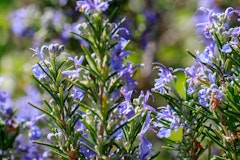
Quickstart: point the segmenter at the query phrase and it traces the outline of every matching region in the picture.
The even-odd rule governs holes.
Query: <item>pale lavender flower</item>
[[[225,53],[231,53],[232,51],[232,49],[229,44],[224,44],[222,47],[221,51]]]
[[[210,66],[214,65],[212,63],[212,59],[215,58],[214,48],[215,44],[216,43],[212,43],[211,45],[206,47],[203,53],[196,53],[198,54],[196,58],[196,61],[199,62],[210,65]]]
[[[47,74],[45,72],[47,71],[45,65],[44,67],[44,63],[41,61],[40,63],[36,64],[33,66],[32,65],[32,70],[34,77],[41,81],[42,80],[46,80],[47,78]],[[39,66],[40,64],[42,67],[42,68]],[[45,70],[46,71],[43,70],[44,68]]]
[[[32,125],[38,120],[41,118],[42,118],[42,116],[39,110],[36,109],[29,105],[29,102],[37,106],[42,106],[42,103],[41,96],[38,90],[35,88],[31,86],[30,86],[26,88],[25,91],[27,95],[19,98],[15,103],[16,108],[17,106],[18,111],[16,115],[17,115],[17,122],[24,122],[28,121],[31,122],[31,126]]]
[[[100,0],[80,0],[82,1],[77,1],[77,7],[84,11],[87,15],[88,14],[92,11],[103,11],[107,10],[108,6],[109,6],[108,3],[111,0],[105,0],[107,1],[103,2]]]
[[[159,70],[158,74],[159,78],[155,79],[154,88],[152,88],[152,91],[156,91],[162,94],[168,94],[171,89],[173,84],[174,78],[174,76],[172,74],[172,69],[167,69],[164,65],[160,64],[154,68]]]
[[[210,87],[210,91],[209,91],[211,95],[210,96],[212,95],[214,98],[217,98],[215,99],[219,101],[224,99],[224,94],[223,96],[224,92],[224,91],[220,89],[219,90],[219,86],[218,88],[216,84],[212,84]]]
[[[167,128],[160,128],[158,131],[157,135],[159,138],[163,138],[163,137],[167,138],[170,137],[171,133],[171,129]]]
[[[84,59],[83,55],[82,57],[81,55],[79,59],[78,56],[73,57],[75,58],[70,57],[68,58],[74,62],[74,65],[76,70],[79,69],[82,64],[82,63]]]
[[[202,88],[204,89],[200,89],[198,92],[198,98],[199,104],[205,107],[207,107],[209,104],[209,100],[208,96],[209,98],[208,89],[206,88]]]
[[[73,88],[73,93],[70,95],[75,99],[81,101],[84,97],[84,91],[81,89],[75,86]]]
[[[196,78],[199,68],[199,66],[195,65],[193,65],[189,68],[188,66],[185,70],[186,77],[187,76],[189,77],[186,81],[188,84],[187,92],[188,94],[192,94],[195,90],[195,85],[197,82],[197,78]]]
[[[73,57],[75,58],[71,57],[68,57],[69,60],[73,61],[74,65],[74,68],[76,69],[72,70],[66,70],[61,73],[63,74],[61,75],[75,78],[79,77],[79,73],[81,70],[81,68],[80,68],[84,59],[84,58],[82,55],[79,59],[78,56]]]
[[[34,49],[30,49],[33,50],[35,52],[33,56],[36,55],[42,60],[44,60],[44,52],[43,52],[40,50],[39,49],[37,46],[35,50]]]
[[[31,126],[30,129],[29,134],[28,135],[30,140],[36,140],[40,139],[41,135],[40,128],[39,127],[34,125],[35,126]]]
[[[166,138],[170,136],[171,132],[171,130],[175,130],[175,131],[179,128],[180,122],[179,118],[174,112],[168,104],[166,107],[161,107],[160,113],[159,111],[157,114],[156,120],[153,123],[154,127],[159,129],[157,135],[159,138],[166,137]],[[163,120],[168,121],[169,123],[169,127],[164,126],[161,122]]]
[[[9,15],[9,19],[11,24],[11,30],[12,30],[14,34],[21,37],[21,36],[25,37],[29,37],[33,36],[33,35],[35,31],[33,26],[31,26],[31,22],[34,21],[36,21],[39,17],[39,10],[37,6],[33,5],[29,5],[29,6],[24,7],[17,10],[16,10]]]
[[[59,11],[52,8],[45,8],[44,12],[42,13],[44,13],[41,17],[41,26],[42,28],[46,28],[46,29],[52,26],[56,29],[58,29],[56,30],[62,29],[62,25],[58,25],[61,24],[62,24],[63,20],[64,22],[64,17],[63,13]]]

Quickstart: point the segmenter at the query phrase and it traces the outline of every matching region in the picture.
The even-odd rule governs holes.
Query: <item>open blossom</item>
[[[107,10],[108,6],[109,6],[108,3],[111,0],[105,0],[107,1],[103,2],[100,0],[80,0],[82,1],[77,1],[77,7],[78,7],[82,10],[87,14],[88,14],[92,11],[96,10],[97,11],[103,11]]]
[[[123,79],[124,83],[124,86],[122,87],[122,91],[125,92],[129,91],[134,90],[137,84],[138,84],[137,81],[132,78],[132,75],[135,70],[138,66],[134,66],[134,68],[130,62],[128,62],[126,67],[120,72],[119,71],[119,76]]]
[[[152,91],[156,91],[162,94],[166,94],[170,91],[173,84],[174,79],[174,75],[173,77],[171,69],[167,69],[166,67],[161,64],[158,64],[160,65],[154,68],[159,69],[158,76],[160,77],[156,79],[155,80],[154,88],[152,88]]]
[[[128,119],[134,116],[135,114],[135,112],[131,102],[131,96],[133,91],[130,91],[122,93],[124,94],[125,101],[124,101],[119,105],[118,110],[120,114],[122,114]]]
[[[124,66],[123,63],[123,58],[127,56],[129,53],[129,51],[122,50],[124,49],[122,48],[126,45],[127,41],[123,38],[122,37],[118,44],[114,47],[110,60],[110,66],[114,71],[118,71],[122,70]]]
[[[35,51],[35,54],[32,56],[36,55],[42,60],[44,60],[44,51],[43,53],[41,49],[40,51],[38,47],[36,47],[36,49],[32,51]]]
[[[212,44],[211,44],[205,48],[204,52],[202,53],[198,53],[197,51],[197,54],[196,61],[202,63],[212,66],[213,65],[212,63],[212,59],[216,58],[214,49],[215,44],[213,41]]]
[[[153,123],[154,127],[158,129],[159,129],[157,135],[160,138],[166,137],[170,137],[171,131],[172,130],[177,130],[180,124],[179,119],[179,118],[174,112],[168,104],[167,106],[161,109],[160,112],[157,113],[157,118]],[[163,121],[161,120],[168,121],[170,123],[168,128],[167,128],[159,121]]]
[[[75,86],[74,85],[73,90],[72,97],[77,100],[81,101],[84,97],[84,91],[81,89]]]
[[[47,68],[43,65],[45,64],[41,61],[39,64],[34,64],[36,65],[32,66],[32,70],[34,77],[38,79],[38,80],[42,80],[47,79],[47,74],[45,72],[47,70],[43,71],[45,70],[42,70]],[[43,69],[41,68],[40,65],[43,67]]]

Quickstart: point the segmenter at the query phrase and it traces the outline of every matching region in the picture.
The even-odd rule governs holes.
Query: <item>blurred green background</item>
[[[111,4],[109,13],[116,6],[120,7],[116,20],[126,16],[126,26],[130,31],[130,36],[131,42],[128,48],[134,53],[130,58],[134,64],[144,63],[148,65],[135,77],[139,80],[139,88],[146,90],[152,88],[153,78],[151,72],[151,64],[154,60],[160,62],[168,66],[177,67],[184,67],[189,65],[192,61],[191,57],[187,54],[186,50],[194,51],[201,48],[200,38],[196,34],[194,20],[193,16],[197,9],[198,1],[194,0],[114,0]],[[52,40],[57,38],[61,32],[62,27],[66,22],[70,24],[76,22],[76,15],[67,13],[72,9],[74,11],[76,0],[69,0],[66,4],[61,6],[59,0],[45,0],[41,1],[27,0],[0,0],[0,7],[0,75],[10,78],[8,89],[12,91],[16,90],[20,90],[26,85],[31,83],[31,66],[34,62],[34,58],[32,58],[32,51],[28,48],[34,48],[43,44],[49,44]],[[20,36],[15,34],[11,29],[11,24],[20,22],[17,20],[23,17],[16,15],[19,17],[12,18],[11,13],[23,7],[29,6],[31,5],[36,6],[39,17],[35,19],[28,15],[30,20],[35,21],[34,24],[29,24],[37,34],[29,36]],[[62,12],[67,20],[62,21],[58,24],[60,29],[55,26],[46,28],[45,31],[42,31],[40,22],[41,20],[41,16],[46,12],[46,8]],[[65,44],[68,51],[75,55],[78,50],[79,46],[74,40],[70,40]],[[39,38],[43,42],[35,44],[35,41],[39,41]],[[42,34],[39,32],[47,32]]]
[[[198,6],[205,5],[210,7],[214,6],[222,9],[228,6],[240,6],[238,0],[219,1],[207,0],[112,0],[108,14],[117,6],[119,7],[118,14],[114,17],[116,21],[126,16],[126,22],[122,25],[130,30],[130,35],[124,35],[132,41],[127,48],[133,52],[129,59],[135,64],[143,63],[147,65],[138,72],[135,77],[139,82],[138,89],[151,90],[156,74],[152,72],[151,62],[159,62],[165,64],[167,67],[180,68],[186,67],[193,63],[191,56],[187,54],[187,50],[194,52],[196,50],[202,51],[204,48],[201,37],[197,34],[194,14],[195,16]],[[28,48],[32,48],[53,42],[58,42],[66,45],[66,51],[72,54],[80,54],[80,42],[69,34],[68,30],[72,29],[71,25],[81,22],[81,18],[78,13],[74,12],[76,0],[43,0],[39,1],[31,0],[0,0],[0,75],[8,80],[0,87],[9,91],[15,98],[22,94],[25,87],[33,83],[31,77],[31,67],[35,62],[35,58],[32,57],[32,51]],[[26,22],[31,32],[27,32],[27,34],[17,35],[11,28],[15,23],[19,28],[20,22],[27,20]],[[154,142],[154,150],[159,150],[164,143],[149,132],[149,139]],[[179,74],[179,79],[177,85],[180,92],[184,92],[183,83],[184,79],[183,75]],[[175,153],[169,154],[164,149],[160,154],[159,159],[172,159],[171,156]],[[16,13],[19,9],[25,7],[25,11],[29,10],[29,5],[32,10],[26,15],[21,11]],[[154,106],[165,105],[161,98],[156,100]],[[182,135],[177,133],[171,138],[178,139]],[[59,14],[59,18],[54,16]]]

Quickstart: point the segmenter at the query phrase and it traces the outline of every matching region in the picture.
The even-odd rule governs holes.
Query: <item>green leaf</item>
[[[181,142],[183,138],[183,128],[181,127],[179,127],[177,131],[173,130],[171,132],[171,136],[167,139],[169,139],[175,142]]]

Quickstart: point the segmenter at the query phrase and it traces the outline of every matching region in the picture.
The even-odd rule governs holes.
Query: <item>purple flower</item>
[[[153,123],[154,127],[159,128],[157,135],[159,138],[166,137],[166,138],[170,136],[171,132],[171,130],[175,130],[175,131],[179,128],[180,122],[179,118],[174,112],[168,104],[166,107],[161,107],[162,109],[158,113],[156,119]],[[169,123],[169,127],[164,126],[161,122],[162,120],[170,122]]]
[[[138,84],[136,80],[132,79],[132,74],[138,66],[133,67],[131,63],[128,62],[126,67],[120,72],[119,71],[119,76],[123,79],[124,83],[124,87],[123,85],[122,90],[124,92],[127,92],[135,89],[135,86]]]
[[[199,68],[199,66],[195,65],[194,65],[189,68],[188,66],[185,70],[185,72],[186,76],[190,77],[185,81],[188,83],[188,87],[187,92],[188,94],[192,94],[195,90],[195,83],[197,83],[196,75],[197,75]]]
[[[41,60],[44,60],[44,52],[40,51],[38,47],[36,47],[35,51],[33,48],[32,50],[36,53],[33,55],[37,55]]]
[[[34,77],[41,81],[42,80],[46,80],[47,78],[47,74],[45,72],[46,70],[46,67],[45,67],[43,62],[41,61],[40,63],[36,64],[33,66],[32,65],[32,70]],[[41,68],[41,67],[38,65],[41,65],[43,67]],[[42,68],[45,68],[43,69],[45,70],[44,72]]]
[[[151,142],[144,136],[140,136],[140,143],[139,150],[140,156],[138,160],[144,160],[149,156],[151,152],[152,146]]]
[[[0,90],[0,115],[2,114],[4,116],[8,116],[13,114],[12,101],[12,97],[11,99],[10,93],[9,95],[6,91]]]
[[[114,47],[110,60],[110,65],[113,70],[118,72],[118,71],[122,70],[124,66],[123,63],[123,57],[126,57],[129,53],[129,51],[124,51],[123,48],[126,44],[128,42],[123,38],[122,37],[118,44]]]
[[[197,55],[196,60],[198,62],[199,62],[210,65],[210,66],[214,65],[212,63],[212,59],[215,58],[214,48],[215,44],[216,43],[212,43],[211,45],[206,47],[203,53]]]
[[[68,0],[59,0],[59,5],[64,6],[68,3]]]
[[[78,56],[73,57],[75,58],[70,57],[68,58],[74,62],[74,65],[76,70],[79,69],[82,64],[82,63],[84,59],[83,55],[82,57],[81,55],[79,59]]]
[[[75,58],[69,57],[67,58],[71,60],[72,60],[74,64],[74,68],[76,69],[72,70],[66,70],[62,72],[63,77],[64,76],[67,76],[75,78],[79,77],[79,73],[81,70],[80,66],[81,66],[84,59],[84,58],[82,55],[79,59],[78,56],[73,57]]]
[[[135,114],[135,112],[131,102],[131,96],[133,91],[127,91],[129,92],[125,92],[123,93],[125,100],[126,101],[121,102],[121,103],[118,108],[119,113],[122,114],[128,119],[134,116]]]
[[[33,26],[31,26],[31,22],[34,21],[38,21],[39,15],[39,10],[36,6],[32,5],[31,5],[24,7],[17,10],[13,12],[9,15],[9,17],[11,24],[11,29],[15,35],[22,37],[21,36],[25,37],[29,37],[33,36],[33,35],[35,31]]]
[[[109,6],[108,3],[111,0],[106,0],[105,2],[101,2],[101,0],[80,0],[82,1],[77,1],[77,7],[84,11],[87,15],[88,14],[92,11],[103,11],[107,10],[108,6]]]
[[[160,66],[156,66],[155,69],[159,69],[159,70],[158,74],[159,78],[155,79],[154,88],[152,88],[152,91],[157,91],[162,94],[168,94],[171,89],[173,84],[174,78],[172,74],[172,69],[167,69],[164,65],[160,64],[158,65]]]
[[[48,27],[54,26],[55,29],[62,29],[60,28],[63,21],[65,17],[64,17],[63,13],[52,8],[47,7],[46,9],[45,7],[44,13],[41,17],[41,27],[45,29],[50,28]]]
[[[0,103],[2,103],[6,102],[7,96],[7,92],[6,91],[0,90]]]
[[[210,93],[215,99],[219,101],[224,99],[223,91],[218,88],[215,84],[212,84],[210,88]]]
[[[36,140],[40,139],[41,135],[40,128],[37,126],[32,126],[31,125],[30,130],[28,135],[30,140]]]
[[[152,146],[151,142],[147,139],[144,135],[147,130],[149,130],[150,126],[151,119],[150,114],[150,112],[148,112],[144,123],[142,127],[142,129],[138,136],[139,136],[140,143],[139,146],[139,151],[140,155],[139,160],[144,160],[148,157],[151,152]]]
[[[157,134],[158,137],[161,138],[165,137],[166,138],[170,137],[171,133],[171,129],[167,128],[160,128]]]
[[[16,108],[17,106],[18,111],[16,115],[17,115],[17,121],[20,122],[24,121],[24,122],[28,121],[31,122],[31,126],[32,125],[38,120],[43,117],[42,116],[40,113],[40,111],[34,108],[28,104],[29,102],[37,106],[41,106],[42,105],[41,100],[41,96],[37,89],[31,86],[30,86],[26,88],[25,91],[27,95],[19,98],[15,103]]]
[[[31,160],[35,159],[38,160],[44,160],[49,156],[49,152],[47,151],[43,151],[43,148],[38,147],[38,146],[29,140],[25,135],[21,134],[19,134],[16,139],[16,141],[18,152],[20,154],[16,155],[20,158],[18,159]]]
[[[209,101],[208,97],[209,97],[208,93],[208,89],[206,88],[204,88],[198,91],[198,98],[199,104],[205,107],[207,107],[209,105]]]
[[[231,53],[232,51],[232,49],[229,44],[224,44],[222,47],[221,51],[225,53]]]
[[[84,97],[84,91],[81,89],[75,86],[74,85],[73,90],[72,97],[77,100],[81,101]]]
[[[143,91],[141,91],[140,97],[143,97],[142,104],[145,110],[146,109],[150,111],[156,111],[154,110],[156,109],[151,106],[147,104],[147,102],[149,98],[149,96],[152,94],[148,91],[147,90],[146,94],[145,96]]]

